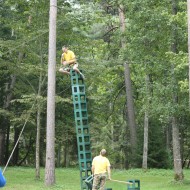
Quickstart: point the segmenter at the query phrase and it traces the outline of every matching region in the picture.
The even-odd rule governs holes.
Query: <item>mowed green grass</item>
[[[56,169],[56,184],[51,187],[46,187],[44,183],[44,174],[45,170],[41,168],[41,180],[35,180],[35,168],[19,167],[8,167],[4,175],[7,181],[7,185],[1,189],[4,190],[43,190],[47,189],[54,190],[80,190],[80,175],[78,169],[67,169],[63,168],[59,169]],[[173,170],[155,169],[151,169],[146,172],[140,169],[133,169],[129,170],[112,170],[112,179],[123,181],[131,180],[136,179],[140,180],[140,190],[190,190],[190,170],[184,170],[185,178],[183,182],[174,182],[173,177]],[[128,189],[126,184],[111,181],[107,181],[106,186],[108,188],[112,188],[112,190],[126,190]]]

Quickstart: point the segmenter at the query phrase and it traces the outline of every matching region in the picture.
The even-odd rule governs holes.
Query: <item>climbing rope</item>
[[[3,170],[2,174],[4,174],[4,173],[6,170],[9,163],[16,148],[20,139],[22,134],[29,119],[31,114],[31,113],[30,111],[26,119],[21,131],[18,138],[16,143],[15,144],[15,145],[12,151],[6,164]],[[37,97],[37,95],[34,103],[31,108],[31,110],[32,110],[35,104]]]

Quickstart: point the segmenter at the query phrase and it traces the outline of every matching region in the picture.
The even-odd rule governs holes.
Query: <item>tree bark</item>
[[[4,102],[4,109],[7,110],[9,109],[11,100],[12,100],[13,92],[14,87],[16,82],[16,77],[15,75],[11,75],[11,79],[10,84],[8,82],[6,85],[6,90],[5,88],[6,94],[7,92],[6,98]],[[6,142],[5,155],[5,159],[7,162],[9,155],[9,138],[10,126],[10,122],[8,117],[6,115],[4,118],[4,123],[3,121],[4,125],[3,127],[6,131]],[[21,61],[23,53],[19,53],[19,62]]]
[[[149,121],[148,113],[149,112],[145,111],[144,122],[144,139],[143,154],[143,160],[142,167],[143,169],[147,169],[147,165],[148,153],[148,135]]]
[[[6,90],[8,93],[6,97],[6,101],[4,103],[4,109],[8,109],[10,104],[11,99],[12,101],[13,90],[16,80],[16,76],[15,75],[11,75],[11,79],[10,86],[9,88],[7,85]]]
[[[57,7],[57,0],[50,0],[49,31],[49,50],[48,55],[49,53],[48,62],[48,85],[47,106],[47,120],[46,141],[46,157],[45,176],[45,182],[46,186],[50,186],[54,184],[55,184],[55,85],[56,65],[56,27]]]
[[[40,123],[41,115],[41,106],[38,102],[37,107],[37,123],[36,138],[36,179],[40,179],[40,135],[41,121]]]
[[[5,133],[4,132],[0,130],[0,165],[4,165],[4,154],[5,140]]]
[[[18,143],[13,154],[13,165],[17,165],[18,164],[19,152],[19,141]],[[18,141],[20,131],[19,130],[17,127],[14,127],[14,146],[16,145],[17,139]]]
[[[149,121],[149,93],[150,95],[149,90],[150,92],[149,87],[150,82],[149,75],[147,75],[146,78],[145,82],[146,86],[146,98],[145,107],[146,105],[145,109],[144,122],[144,136],[143,151],[143,158],[142,167],[143,169],[147,169],[148,163],[147,164],[148,160],[148,137]]]
[[[183,180],[184,177],[182,167],[182,163],[180,150],[179,133],[179,129],[177,125],[177,122],[175,117],[173,117],[172,120],[172,133],[173,139],[172,137],[173,141],[173,153],[174,165],[174,169],[175,173],[174,178],[176,181],[181,180]]]
[[[190,0],[187,0],[187,12],[188,26],[188,54],[189,68],[189,110],[190,108]]]
[[[32,134],[30,135],[30,139],[27,147],[26,143],[24,139],[24,143],[23,143],[25,148],[27,148],[27,151],[25,155],[19,162],[19,163],[16,165],[21,166],[24,161],[26,166],[27,164],[28,166],[28,162],[27,158],[29,154],[30,153],[33,146],[34,142],[32,138]]]
[[[37,98],[37,122],[36,139],[36,179],[40,179],[40,140],[41,132],[40,134],[41,124],[41,114],[42,106],[41,102],[39,98]],[[40,97],[41,95],[42,87],[43,85],[42,72],[40,72],[38,88],[38,92],[37,97]],[[39,41],[40,47],[40,56],[41,58],[40,63],[40,67],[42,67],[43,63],[43,59],[42,46],[42,42],[41,40]]]
[[[125,84],[126,88],[127,103],[127,107],[128,121],[130,132],[130,138],[131,150],[132,156],[131,154],[132,165],[135,165],[136,152],[137,146],[137,135],[136,130],[135,115],[133,98],[132,93],[132,89],[130,73],[130,69],[129,65],[125,60],[124,67]],[[120,5],[119,8],[120,27],[122,33],[124,33],[126,29],[125,20],[124,8],[123,5]],[[121,36],[121,40],[122,48],[125,49],[126,45],[125,38]]]
[[[188,29],[188,61],[189,63],[188,62],[189,68],[189,111],[190,109],[190,0],[187,0],[187,15]],[[189,167],[190,161],[189,162],[187,169]]]
[[[57,156],[57,167],[59,168],[61,165],[61,144],[60,141],[58,145]]]
[[[171,129],[172,131],[171,126],[166,126],[166,147],[167,151],[170,151],[171,149],[172,135]]]
[[[7,126],[6,133],[6,139],[5,154],[5,161],[7,162],[9,158],[9,148],[10,140],[9,142],[10,132],[10,122],[7,117],[6,119],[5,117],[4,122],[7,124],[4,126]]]
[[[125,82],[126,87],[127,103],[127,107],[128,121],[130,132],[130,143],[131,141],[132,154],[135,155],[137,144],[137,138],[136,129],[135,116],[134,105],[132,93],[132,88],[130,75],[130,71],[129,64],[125,63],[124,66]]]
[[[63,155],[64,158],[63,167],[67,167],[68,165],[67,166],[68,160],[68,155],[69,157],[68,151],[68,147],[69,149],[67,142],[66,145],[64,147],[64,157]]]
[[[4,103],[4,109],[8,110],[10,106],[10,103],[12,99],[13,94],[13,90],[16,82],[16,77],[13,73],[10,78],[11,78],[10,85],[8,82],[6,85],[5,91],[7,95],[6,96]],[[10,127],[10,123],[9,118],[5,116],[4,120],[4,124],[5,124],[4,128],[6,131],[6,144],[5,153],[5,157],[6,163],[9,157],[9,139]],[[19,52],[18,57],[18,61],[20,64],[23,58],[23,52]]]
[[[182,164],[180,147],[179,128],[177,122],[177,117],[174,112],[172,119],[172,131],[173,149],[173,155],[174,165],[174,169],[175,175],[174,173],[174,178],[176,181],[181,180],[183,180],[184,177],[182,168]],[[176,26],[177,25],[173,24],[172,33],[173,37],[173,41],[171,47],[172,52],[177,53],[177,44],[176,35],[177,37],[176,30]],[[175,89],[177,83],[175,78],[174,65],[173,63],[172,65],[171,71],[172,75],[172,82],[173,92],[177,91]],[[176,0],[172,0],[172,14],[175,15],[177,14],[177,4]],[[172,95],[173,105],[173,107],[178,104],[177,100],[177,96],[174,92]]]

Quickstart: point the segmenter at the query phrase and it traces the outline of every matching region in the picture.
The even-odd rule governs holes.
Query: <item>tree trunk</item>
[[[8,118],[6,118],[8,117],[4,118],[4,123],[7,123],[5,124],[6,128],[6,139],[5,154],[5,161],[7,162],[9,158],[9,148],[10,140],[9,142],[10,132],[10,122]]]
[[[40,130],[41,126],[40,122],[41,116],[41,108],[39,104],[37,104],[37,123],[36,138],[36,179],[40,179]]]
[[[130,68],[128,63],[126,61],[124,64],[124,69],[125,83],[126,89],[127,103],[127,107],[128,121],[130,132],[130,138],[131,150],[132,156],[131,154],[132,165],[135,165],[136,156],[137,142],[137,136],[135,119],[134,102],[133,103],[132,89],[130,73]],[[125,23],[125,19],[124,8],[121,4],[119,7],[119,14],[120,22],[121,32],[124,33],[126,28]],[[126,46],[125,38],[123,37],[121,37],[121,42],[123,50]]]
[[[137,136],[135,120],[135,116],[134,105],[132,93],[132,88],[130,75],[130,71],[129,64],[125,63],[124,65],[125,81],[126,88],[127,102],[127,108],[128,118],[130,133],[130,139],[132,151],[132,154],[135,155],[137,146]]]
[[[8,109],[10,104],[11,99],[12,101],[13,90],[16,80],[16,76],[15,75],[11,75],[11,79],[10,86],[9,88],[7,85],[6,90],[8,92],[6,97],[6,101],[4,103],[4,109]]]
[[[166,128],[166,148],[168,152],[169,150],[170,152],[171,148],[172,134],[171,129],[172,131],[171,126],[168,125]]]
[[[4,165],[4,154],[5,140],[5,133],[4,132],[0,130],[0,165]]]
[[[46,141],[46,157],[45,176],[45,182],[46,186],[50,186],[54,184],[55,184],[55,84],[56,64],[56,27],[57,7],[57,0],[50,0],[49,31],[49,50],[48,55],[49,53],[48,62],[48,85],[47,106],[47,120]]]
[[[57,167],[59,168],[61,165],[61,143],[58,144],[57,157]]]
[[[66,167],[67,157],[67,146],[64,146],[64,151],[63,152],[64,156],[63,154],[64,159],[63,163],[63,167]]]
[[[8,110],[10,106],[10,103],[12,99],[13,94],[13,90],[16,82],[16,76],[12,74],[11,76],[11,80],[10,84],[8,83],[6,84],[6,88],[5,90],[7,94],[4,102],[4,109]],[[8,117],[5,117],[4,120],[4,124],[5,124],[4,128],[6,131],[6,144],[5,153],[5,157],[6,163],[9,157],[9,140],[10,126],[10,122]],[[21,62],[23,58],[23,54],[24,53],[20,52],[19,51],[18,58],[19,63],[21,63]]]
[[[183,180],[184,177],[182,167],[182,163],[180,150],[179,133],[179,129],[177,125],[177,122],[175,117],[173,117],[172,120],[172,128],[173,144],[173,153],[174,165],[174,169],[175,173],[174,178],[176,181],[181,180]]]
[[[41,112],[42,106],[41,102],[39,98],[37,98],[37,122],[36,139],[36,179],[40,179],[40,140],[41,132],[40,134],[41,124]],[[42,80],[42,72],[40,72],[38,88],[38,92],[37,97],[40,97],[41,95],[42,88],[44,80]],[[40,47],[40,56],[41,58],[40,63],[40,67],[42,67],[43,63],[43,57],[42,46],[42,42],[41,40],[39,41]]]
[[[17,165],[18,164],[19,152],[19,141],[14,151],[13,156],[13,165]],[[16,127],[14,127],[14,146],[15,146],[19,137],[19,133],[20,133],[19,129]]]
[[[5,90],[7,94],[6,97],[4,104],[4,109],[7,110],[9,109],[10,105],[10,101],[12,100],[13,92],[14,87],[16,82],[16,77],[15,75],[11,75],[11,80],[10,84],[8,83],[6,84],[6,88]],[[5,153],[5,157],[6,163],[9,157],[9,139],[10,127],[10,123],[9,118],[5,116],[3,121],[4,125],[3,127],[6,131],[6,144]],[[21,55],[24,55],[21,53],[19,53],[19,61],[21,61],[22,57]]]
[[[23,144],[24,148],[27,148],[27,151],[25,155],[19,162],[19,163],[16,165],[21,166],[24,161],[26,166],[27,164],[28,166],[28,162],[27,158],[32,149],[34,142],[32,138],[32,134],[31,132],[30,139],[27,147],[24,136],[23,139]]]
[[[143,169],[147,169],[148,152],[148,137],[149,121],[149,103],[150,87],[149,89],[150,80],[149,76],[147,73],[145,82],[146,86],[146,94],[145,109],[144,124],[144,138],[143,153],[143,158],[142,167]]]
[[[149,120],[148,111],[145,111],[144,122],[144,139],[143,154],[143,160],[142,167],[143,169],[147,169],[147,165],[148,153],[148,136]]]
[[[187,12],[188,26],[188,54],[189,68],[189,110],[190,108],[190,0],[187,0]]]
[[[182,180],[184,177],[182,168],[182,164],[180,148],[179,128],[177,123],[177,119],[174,112],[174,114],[172,118],[172,133],[173,147],[173,151],[174,169],[175,173],[174,175],[174,179],[177,180]],[[173,40],[171,48],[172,52],[177,53],[177,44],[176,35],[177,37],[176,30],[176,26],[177,25],[173,24],[172,35],[173,33]],[[173,63],[172,66],[172,70],[171,68],[172,78],[172,82],[173,92],[175,92],[176,92],[175,88],[177,83],[175,78],[174,65]],[[172,11],[173,15],[176,15],[177,13],[177,5],[176,0],[172,0]],[[178,104],[177,99],[177,95],[174,93],[172,94],[173,106],[174,107]]]
[[[190,109],[190,0],[187,0],[187,15],[188,29],[188,59],[189,65],[188,63],[189,67],[189,111]],[[188,165],[189,167],[190,162],[190,160]]]

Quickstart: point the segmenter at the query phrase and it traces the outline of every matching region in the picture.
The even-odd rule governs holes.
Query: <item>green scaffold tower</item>
[[[88,186],[86,185],[85,181],[91,174],[91,170],[92,158],[91,151],[90,138],[88,120],[87,106],[85,90],[85,86],[84,81],[80,75],[73,70],[70,71],[71,77],[72,91],[72,95],[74,107],[74,111],[76,130],[78,149],[78,158],[80,170],[81,186],[81,190],[85,189],[90,190]]]

